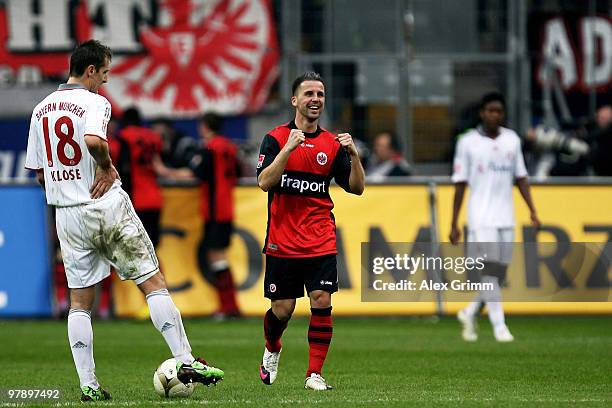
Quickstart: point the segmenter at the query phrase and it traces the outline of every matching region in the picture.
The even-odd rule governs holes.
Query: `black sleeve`
[[[212,152],[208,149],[201,149],[198,153],[194,155],[190,161],[188,166],[193,172],[195,176],[204,181],[212,180],[214,170],[213,163],[214,156]]]
[[[341,186],[344,190],[350,193],[351,191],[349,184],[349,180],[351,171],[351,161],[347,151],[343,148],[341,148],[336,155],[333,162],[332,167],[332,172],[331,174],[334,178],[337,184]]]
[[[281,149],[279,144],[277,140],[273,137],[271,135],[267,134],[262,141],[260,152],[257,164],[257,176],[274,161],[275,158],[279,153]]]

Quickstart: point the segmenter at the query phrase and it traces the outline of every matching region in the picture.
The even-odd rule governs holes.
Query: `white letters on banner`
[[[549,75],[554,72],[558,72],[562,87],[567,90],[577,86],[585,89],[602,87],[609,85],[612,80],[612,23],[610,19],[599,17],[585,17],[580,20],[579,25],[580,37],[576,39],[579,43],[576,49],[568,33],[565,21],[561,17],[548,20],[543,29],[543,40],[541,48],[542,60],[539,71],[539,80],[544,83],[550,80]]]

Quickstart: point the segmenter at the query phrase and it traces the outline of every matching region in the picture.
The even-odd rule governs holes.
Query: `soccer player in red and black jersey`
[[[148,128],[143,126],[139,110],[133,106],[125,110],[121,119],[122,128],[118,133],[117,137],[109,141],[111,156],[121,177],[123,189],[129,194],[137,214],[141,220],[154,246],[157,247],[160,239],[160,220],[163,201],[162,193],[157,178],[161,177],[177,179],[189,179],[193,177],[187,168],[171,169],[165,166],[161,160],[160,155],[162,144],[160,135]]]
[[[122,180],[122,186],[131,198],[136,211],[152,241],[153,245],[157,247],[160,237],[160,218],[163,201],[161,191],[157,179],[156,161],[159,160],[159,154],[161,150],[161,137],[150,129],[143,126],[140,113],[134,106],[124,111],[121,122],[122,126],[115,143],[110,146],[113,157]]]
[[[349,132],[335,135],[320,127],[318,123],[325,104],[325,86],[320,74],[307,72],[295,79],[292,88],[291,104],[295,109],[295,119],[274,129],[265,136],[261,146],[257,169],[259,187],[269,193],[267,235],[263,251],[266,255],[264,295],[272,301],[264,319],[265,350],[260,370],[261,381],[269,385],[276,379],[281,348],[281,337],[295,308],[297,298],[303,297],[305,287],[310,299],[311,317],[308,333],[309,349],[309,362],[304,388],[318,390],[332,389],[321,375],[332,336],[331,295],[339,289],[336,262],[336,233],[329,188],[332,179],[346,191],[361,196],[365,187],[365,176],[356,147]]]
[[[203,144],[203,149],[193,157],[189,165],[195,175],[202,180],[202,213],[204,221],[204,236],[198,251],[199,266],[202,273],[215,287],[218,293],[220,307],[215,315],[220,318],[239,317],[240,312],[236,297],[236,291],[227,255],[227,251],[233,229],[233,193],[239,174],[239,167],[237,155],[237,147],[228,139],[219,133],[222,126],[222,118],[217,114],[210,112],[203,115],[199,122],[198,128]]]

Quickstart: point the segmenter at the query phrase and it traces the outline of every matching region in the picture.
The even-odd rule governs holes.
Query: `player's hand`
[[[290,152],[296,149],[299,145],[305,141],[305,136],[303,131],[298,129],[292,129],[289,135],[289,137],[286,144],[285,143],[285,148]]]
[[[541,225],[542,225],[537,215],[537,213],[533,212],[532,212],[530,216],[532,224],[536,231],[538,231],[541,229]]]
[[[99,166],[97,167],[93,184],[90,190],[92,200],[93,199],[97,199],[103,196],[112,186],[115,180],[120,179],[119,175],[115,167],[111,164],[108,169],[104,169]]]
[[[449,239],[452,244],[455,245],[458,243],[461,237],[461,233],[460,229],[456,226],[452,226],[451,229],[451,231],[449,235]]]
[[[354,157],[358,156],[358,152],[356,147],[353,141],[352,136],[348,133],[340,133],[336,138],[337,142],[338,140],[344,149],[345,148],[350,155],[350,156]]]

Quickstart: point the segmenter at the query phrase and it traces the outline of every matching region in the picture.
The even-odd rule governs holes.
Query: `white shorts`
[[[127,193],[118,188],[107,192],[103,198],[93,203],[79,206],[56,208],[56,226],[69,288],[85,288],[96,284],[110,275],[110,265],[114,266],[121,280],[134,280],[136,284],[142,283],[159,271],[159,263],[152,243],[134,209]]]
[[[485,259],[485,262],[494,262],[506,265],[510,265],[512,259],[514,235],[514,228],[510,227],[504,228],[480,228],[472,229],[468,228],[468,256],[473,257],[481,257]]]

